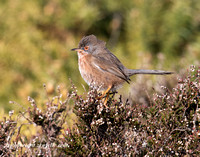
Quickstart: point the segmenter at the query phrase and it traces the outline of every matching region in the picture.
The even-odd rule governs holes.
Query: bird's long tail
[[[127,69],[127,73],[129,77],[130,76],[137,74],[147,74],[158,75],[162,75],[173,74],[173,72],[158,70],[152,70],[138,69]]]

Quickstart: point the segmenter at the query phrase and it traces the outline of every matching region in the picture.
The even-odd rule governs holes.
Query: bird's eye
[[[89,49],[89,46],[85,46],[84,49],[87,50]]]

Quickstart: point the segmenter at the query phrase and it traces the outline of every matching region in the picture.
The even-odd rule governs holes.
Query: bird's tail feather
[[[127,69],[127,73],[129,77],[130,76],[137,74],[147,74],[158,75],[162,75],[173,74],[173,72],[158,70],[152,70],[138,69]]]

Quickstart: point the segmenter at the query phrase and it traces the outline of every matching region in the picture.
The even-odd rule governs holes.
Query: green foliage
[[[199,38],[199,18],[200,2],[195,0],[188,0],[184,1],[176,0],[171,1],[167,0],[158,1],[146,0],[139,1],[135,0],[131,1],[127,0],[120,1],[112,0],[93,1],[87,0],[81,0],[71,1],[61,0],[57,1],[53,0],[36,1],[18,0],[5,0],[0,2],[0,101],[0,110],[5,109],[6,112],[12,108],[16,109],[18,107],[7,105],[9,100],[16,100],[22,104],[28,95],[36,99],[40,99],[41,92],[36,89],[40,89],[42,84],[46,82],[49,93],[53,94],[55,91],[50,90],[58,84],[61,84],[63,89],[67,88],[64,84],[69,84],[68,78],[72,79],[74,83],[80,87],[84,82],[81,78],[78,70],[76,54],[69,51],[70,49],[76,47],[82,36],[89,34],[94,34],[103,40],[108,41],[108,46],[119,58],[124,64],[130,68],[157,68],[157,65],[152,63],[156,59],[163,63],[159,68],[174,69],[178,71],[183,67],[187,66],[192,63],[199,64],[200,57]],[[158,53],[164,53],[162,61],[159,57]],[[83,88],[78,90],[82,92]]]
[[[199,138],[200,125],[200,83],[200,68],[196,68],[192,65],[190,71],[184,78],[179,80],[178,84],[171,91],[165,87],[161,87],[166,91],[162,94],[155,94],[155,96],[150,98],[149,106],[140,105],[136,103],[131,104],[128,100],[123,103],[121,95],[117,101],[111,94],[107,103],[107,107],[103,105],[104,99],[98,99],[100,95],[96,90],[92,89],[85,95],[81,95],[77,94],[76,87],[72,86],[72,93],[68,95],[68,98],[63,100],[59,89],[58,95],[47,101],[45,110],[40,110],[34,99],[29,97],[29,101],[32,106],[26,112],[22,112],[18,115],[17,120],[13,119],[11,111],[10,117],[0,122],[0,156],[7,156],[72,156],[160,156],[200,156]],[[76,114],[78,121],[70,128],[66,121],[69,115],[72,111],[69,105],[72,100],[74,104],[73,112]],[[26,126],[30,127],[33,123],[38,132],[29,134],[29,136],[25,136],[22,128]],[[23,119],[25,120],[22,124],[18,123]]]

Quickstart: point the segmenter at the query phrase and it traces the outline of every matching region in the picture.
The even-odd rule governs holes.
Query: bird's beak
[[[74,48],[70,50],[73,51],[77,51],[78,52],[83,50],[78,48]]]

